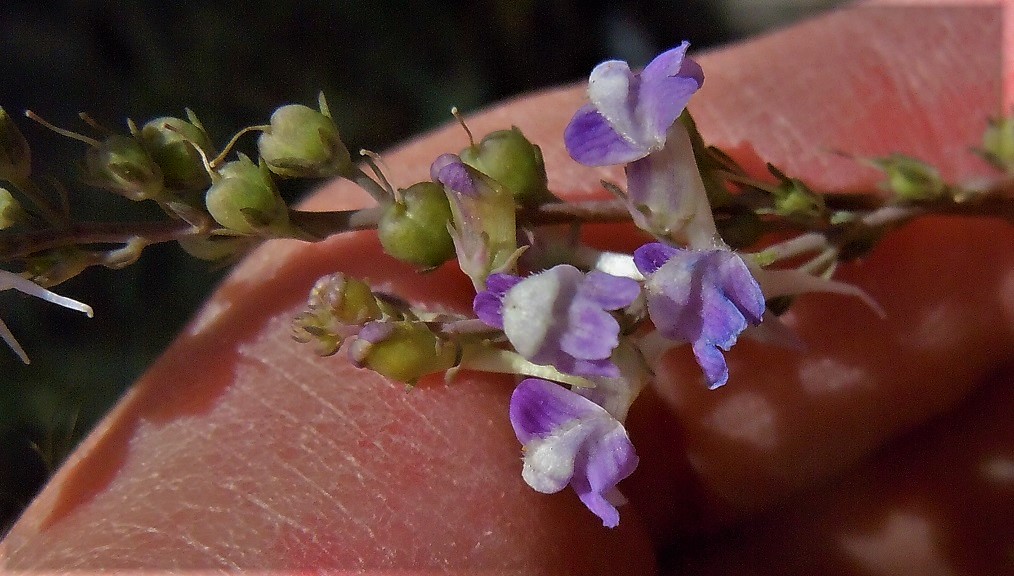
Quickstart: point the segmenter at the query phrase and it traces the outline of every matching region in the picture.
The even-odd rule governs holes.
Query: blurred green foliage
[[[643,65],[654,53],[687,37],[697,50],[732,37],[709,2],[530,0],[487,0],[428,2],[291,0],[287,1],[122,2],[115,0],[7,0],[0,26],[0,102],[13,116],[28,107],[60,126],[88,132],[75,114],[84,110],[104,124],[124,131],[127,115],[140,124],[158,115],[183,115],[184,106],[195,110],[219,146],[240,126],[266,121],[274,108],[293,101],[313,106],[321,89],[351,151],[366,147],[376,151],[448,120],[452,104],[467,112],[503,97],[584,77],[595,63],[612,56]],[[0,352],[0,520],[0,535],[33,496],[49,473],[167,344],[223,274],[187,256],[177,246],[154,246],[136,264],[120,272],[94,268],[56,288],[59,292],[93,305],[94,320],[12,293],[0,293],[0,313],[33,359],[31,366],[22,366],[13,353]],[[75,174],[68,160],[81,158],[83,146],[24,120],[19,123],[32,145],[35,170],[73,185]],[[78,218],[130,218],[140,207],[108,193],[72,185],[72,213]]]

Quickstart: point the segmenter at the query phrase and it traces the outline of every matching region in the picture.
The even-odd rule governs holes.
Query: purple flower
[[[514,348],[520,355],[537,364],[552,365],[561,371],[576,375],[618,377],[620,371],[609,358],[619,342],[619,324],[608,311],[622,308],[631,304],[641,292],[637,281],[596,271],[585,274],[571,265],[559,265],[546,271],[524,278],[506,274],[491,274],[486,281],[487,290],[477,294],[473,306],[477,317],[490,326],[501,328]]]
[[[616,488],[617,483],[631,474],[637,466],[638,459],[623,425],[599,405],[561,386],[541,379],[530,378],[521,382],[511,397],[509,412],[512,425],[524,451],[523,479],[535,490],[544,493],[555,493],[570,485],[583,503],[609,527],[615,527],[620,519],[615,506],[625,501]]]
[[[664,146],[669,128],[674,124],[692,96],[703,84],[704,78],[702,70],[696,62],[684,56],[689,44],[685,40],[681,45],[659,55],[638,74],[632,73],[627,63],[620,61],[608,61],[598,65],[590,74],[588,92],[591,103],[578,110],[565,130],[564,137],[566,146],[571,156],[578,162],[593,166],[624,164],[642,158]]]
[[[734,252],[726,249],[700,250],[677,249],[660,243],[649,243],[634,251],[635,266],[646,277],[645,286],[649,315],[658,332],[670,340],[691,343],[696,358],[711,389],[724,385],[728,378],[728,367],[720,349],[729,350],[741,332],[750,324],[760,324],[765,308],[764,294],[742,258]]]

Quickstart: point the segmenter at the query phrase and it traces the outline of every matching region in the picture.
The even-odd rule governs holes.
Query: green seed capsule
[[[457,352],[455,346],[437,338],[425,324],[402,321],[400,322],[372,323],[363,328],[355,342],[351,345],[349,353],[354,363],[358,366],[368,368],[390,379],[411,384],[425,375],[446,370],[457,364]]]
[[[96,146],[90,147],[86,153],[86,170],[84,178],[88,184],[111,191],[136,201],[160,198],[164,191],[164,180],[162,171],[137,139],[122,135],[114,135],[107,138]]]
[[[206,204],[209,212],[220,225],[231,230],[246,234],[251,234],[266,228],[284,228],[288,222],[288,211],[274,184],[266,167],[256,165],[245,155],[238,160],[226,163],[218,171],[218,175],[206,195]]]
[[[426,268],[435,267],[453,257],[455,253],[453,242],[447,228],[452,216],[448,200],[441,186],[432,182],[421,182],[401,191],[401,201],[388,206],[378,226],[378,235],[384,249],[388,254],[402,261]]]
[[[200,127],[179,118],[171,117],[160,117],[147,122],[138,134],[142,145],[162,171],[167,188],[178,191],[197,190],[205,188],[209,185],[210,179],[200,155],[195,148],[196,145],[207,154],[211,153],[213,147],[205,131]]]
[[[287,105],[278,109],[272,114],[269,127],[258,139],[259,152],[273,173],[287,177],[320,178],[352,173],[353,165],[349,151],[341,139],[337,126],[327,114],[302,105]]]
[[[463,149],[459,156],[464,163],[482,172],[509,190],[520,205],[531,205],[549,201],[553,198],[547,187],[547,175],[540,148],[529,141],[517,127],[507,130],[501,130],[493,132],[484,137],[479,144]]]

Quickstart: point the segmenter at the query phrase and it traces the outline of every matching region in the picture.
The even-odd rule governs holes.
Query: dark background
[[[184,116],[183,107],[193,108],[219,146],[241,126],[265,122],[275,107],[292,102],[313,105],[323,89],[349,149],[381,149],[448,120],[451,105],[467,112],[507,96],[583,78],[598,61],[616,57],[641,66],[655,53],[689,38],[695,51],[773,26],[838,2],[828,0],[731,1],[721,2],[472,0],[435,2],[270,0],[187,2],[95,0],[5,0],[0,23],[0,103],[19,123],[32,145],[34,173],[54,175],[71,187],[72,213],[80,219],[126,219],[151,212],[120,197],[75,184],[71,163],[81,157],[85,146],[47,131],[20,116],[27,107],[59,126],[89,133],[76,114],[84,110],[106,125],[124,131],[128,115],[140,124],[158,115]],[[94,268],[56,288],[59,292],[93,305],[94,319],[10,292],[0,292],[0,313],[34,362],[26,367],[7,349],[0,350],[0,529],[1,535],[69,451],[168,343],[224,273],[191,258],[174,245],[149,247],[138,263],[120,272]]]

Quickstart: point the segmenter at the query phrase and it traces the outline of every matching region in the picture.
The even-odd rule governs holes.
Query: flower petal
[[[656,242],[643,245],[635,250],[633,254],[635,265],[640,273],[646,277],[655,272],[671,258],[675,255],[680,252],[680,250],[665,244]]]
[[[655,142],[654,148],[660,148],[666,141],[666,133],[684,110],[691,97],[703,85],[703,73],[698,63],[684,57],[690,42],[684,41],[681,45],[659,55],[648,64],[641,74],[638,98],[638,111],[645,124],[643,128],[645,137]]]
[[[457,155],[447,153],[437,157],[431,165],[431,177],[434,182],[438,182],[448,188],[459,194],[471,197],[478,197],[478,192],[472,178],[465,165]]]
[[[583,299],[593,302],[603,310],[617,310],[631,305],[640,293],[640,285],[632,279],[613,275],[599,271],[591,271],[586,277],[584,281],[578,289],[579,296]]]
[[[644,144],[639,140],[640,132],[640,123],[636,117],[639,80],[631,71],[627,63],[619,60],[612,60],[601,63],[594,68],[589,76],[588,95],[592,105],[608,122],[612,128],[627,140],[640,146]]]
[[[630,475],[636,468],[639,461],[625,428],[617,421],[599,424],[605,429],[589,437],[584,453],[580,455],[575,463],[575,473],[571,484],[581,500],[589,509],[603,520],[604,526],[612,528],[619,523],[619,514],[614,505],[605,497],[615,490],[616,484]]]
[[[529,378],[522,381],[514,391],[510,400],[509,416],[516,435],[521,443],[526,445],[534,439],[547,437],[557,432],[567,423],[598,414],[607,414],[605,410],[590,400],[568,390],[557,384],[535,378]]]
[[[564,131],[564,143],[571,157],[578,162],[590,166],[603,166],[624,164],[645,156],[648,151],[626,139],[592,106],[586,105],[577,111]]]
[[[478,318],[486,324],[495,328],[503,329],[503,300],[508,290],[522,281],[521,277],[510,274],[500,273],[489,274],[486,280],[486,290],[477,293],[473,301],[473,310]]]

